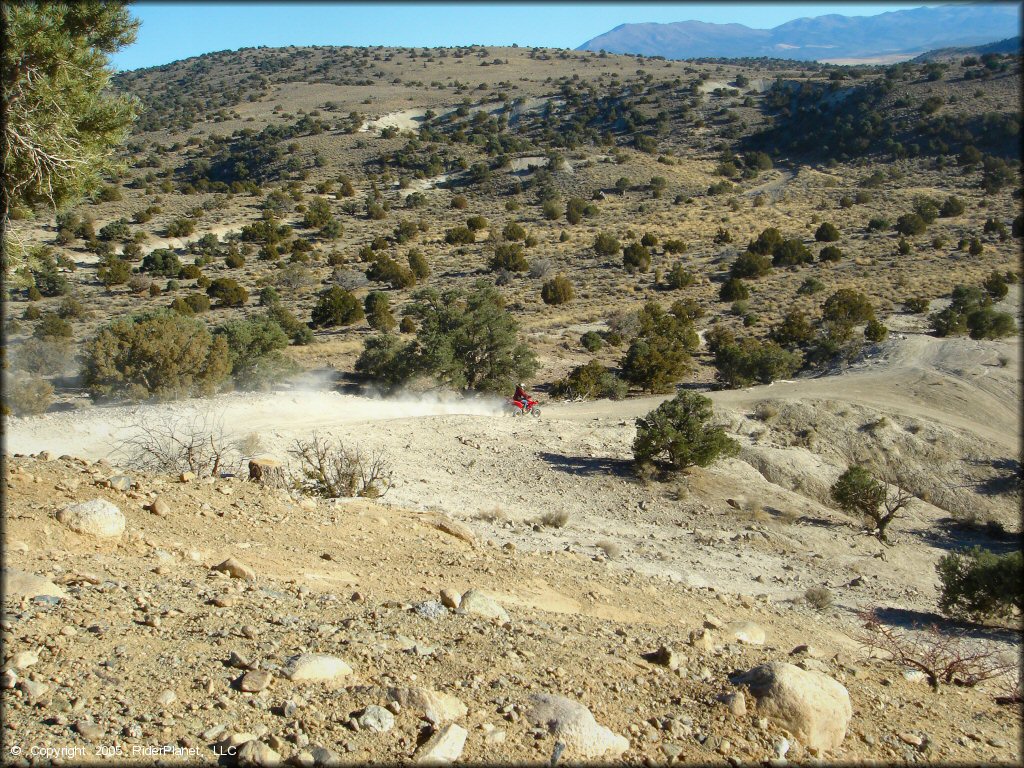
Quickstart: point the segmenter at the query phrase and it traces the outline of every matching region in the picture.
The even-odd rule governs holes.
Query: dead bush
[[[555,528],[562,528],[566,526],[570,518],[570,514],[566,510],[548,511],[539,517],[539,523],[544,526]]]
[[[296,440],[289,454],[299,464],[296,470],[289,467],[290,480],[294,488],[310,494],[330,498],[357,497],[381,498],[391,488],[393,473],[392,466],[385,453],[377,451],[367,454],[357,447],[353,448],[347,446],[340,440],[333,442],[315,433],[309,440]]]
[[[876,611],[861,611],[858,615],[864,623],[864,628],[858,639],[871,651],[880,651],[890,656],[898,665],[923,672],[934,691],[939,689],[940,684],[949,684],[971,688],[984,681],[1003,677],[1012,673],[1017,669],[1016,659],[1002,659],[999,649],[991,644],[969,639],[962,630],[941,630],[934,624],[924,627],[915,624],[909,632],[884,623]]]
[[[807,603],[819,611],[825,611],[833,605],[833,595],[827,587],[816,586],[806,590],[804,597]]]
[[[7,381],[6,404],[15,415],[23,416],[40,414],[48,409],[53,399],[54,389],[49,382],[35,375],[25,375],[11,378]]]
[[[113,452],[124,466],[139,470],[177,474],[188,471],[198,476],[218,476],[222,467],[228,464],[233,451],[225,438],[223,414],[209,409],[189,414],[176,414],[163,412],[142,406],[131,412],[126,436],[120,441]]]

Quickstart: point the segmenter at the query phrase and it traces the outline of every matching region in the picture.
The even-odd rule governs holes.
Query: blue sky
[[[741,23],[754,28],[769,28],[796,18],[836,13],[851,16],[865,16],[937,3],[559,3],[438,3],[421,1],[400,3],[251,3],[177,2],[131,3],[132,14],[143,22],[136,43],[111,57],[116,68],[123,70],[159,65],[208,52],[262,45],[272,47],[288,45],[387,45],[426,47],[477,44],[574,48],[622,23],[700,21],[720,23]]]

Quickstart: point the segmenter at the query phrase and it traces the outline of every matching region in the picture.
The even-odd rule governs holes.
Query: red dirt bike
[[[526,404],[513,400],[508,401],[512,408],[512,417],[530,415],[538,418],[541,414],[541,410],[538,406],[538,401],[528,397]]]

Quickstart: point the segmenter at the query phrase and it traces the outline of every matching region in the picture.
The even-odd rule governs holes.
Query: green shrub
[[[396,289],[403,289],[415,285],[416,278],[411,269],[402,265],[394,259],[384,256],[378,256],[371,263],[366,272],[368,278],[375,281],[385,283]]]
[[[830,245],[822,248],[819,254],[819,260],[822,262],[837,262],[841,260],[843,256],[841,249],[836,246]]]
[[[948,196],[939,209],[939,216],[946,218],[955,217],[961,215],[965,210],[965,206],[962,200],[954,196]]]
[[[603,347],[604,341],[601,335],[594,331],[588,331],[581,335],[580,342],[582,347],[589,352],[597,352]]]
[[[885,340],[888,334],[888,330],[886,326],[876,319],[871,319],[866,325],[864,331],[864,336],[866,340],[873,342],[880,342]]]
[[[259,317],[232,320],[216,328],[216,335],[226,339],[230,366],[230,373],[237,387],[247,390],[264,389],[297,370],[295,363],[284,357],[279,351],[288,345],[288,338],[281,326],[269,315]]]
[[[358,299],[350,292],[336,285],[331,287],[322,293],[312,311],[312,323],[314,327],[347,326],[364,319],[364,311]]]
[[[369,327],[384,333],[390,333],[396,327],[397,323],[390,307],[390,303],[387,295],[379,291],[372,291],[364,298],[364,311]]]
[[[225,263],[228,268],[239,268],[245,265],[245,258],[239,253],[229,253],[225,258]]]
[[[795,266],[813,261],[813,256],[809,249],[797,238],[788,238],[773,251],[772,266]]]
[[[897,220],[895,228],[898,233],[908,236],[916,236],[924,233],[927,228],[927,224],[923,218],[916,213],[901,215]]]
[[[170,398],[189,395],[207,395],[214,392],[230,371],[227,344],[223,337],[213,338],[202,321],[163,310],[138,315],[118,318],[100,329],[95,336],[84,345],[82,375],[85,386],[94,397],[124,396],[133,399],[149,397]]]
[[[232,278],[217,278],[211,282],[206,291],[207,295],[212,299],[217,300],[217,307],[236,307],[244,305],[249,299],[248,291]]]
[[[868,321],[874,318],[874,309],[866,295],[853,289],[845,288],[836,291],[822,304],[822,318],[824,322],[853,325]]]
[[[102,258],[97,267],[97,276],[100,282],[108,289],[114,286],[127,284],[131,276],[131,267],[128,262],[113,256]]]
[[[691,321],[665,311],[657,302],[647,302],[638,315],[638,332],[620,364],[624,379],[634,385],[654,393],[669,391],[672,385],[690,370],[691,352],[697,348],[699,341]]]
[[[46,312],[41,317],[33,332],[33,337],[38,339],[55,338],[71,338],[73,335],[73,328],[71,324],[68,320],[64,319],[54,312]]]
[[[982,283],[982,287],[994,302],[1005,298],[1008,292],[1008,285],[1004,274],[994,270]]]
[[[30,337],[15,348],[13,356],[14,368],[32,374],[49,376],[62,375],[72,360],[72,343],[70,338],[64,337],[52,337],[42,338]]]
[[[717,344],[713,354],[717,381],[726,388],[732,388],[748,386],[754,383],[768,384],[776,379],[792,375],[800,366],[802,359],[798,352],[787,351],[774,341],[758,341],[750,336],[741,340]]]
[[[475,242],[475,236],[472,230],[465,226],[460,226],[446,230],[445,235],[445,242],[451,245],[455,245],[470,244]]]
[[[662,244],[666,254],[677,254],[685,252],[686,248],[686,245],[684,241],[677,239],[669,239]]]
[[[470,230],[474,233],[488,228],[488,222],[486,218],[480,215],[476,215],[468,218],[466,224],[469,230]]]
[[[192,220],[183,218],[179,218],[170,222],[166,228],[166,237],[179,238],[191,236],[195,230],[195,226]]]
[[[819,242],[834,242],[840,240],[840,232],[836,226],[829,222],[823,222],[818,228],[815,233],[815,240]]]
[[[493,254],[489,263],[489,268],[493,271],[506,270],[512,272],[524,272],[530,267],[525,255],[523,246],[518,243],[510,242],[502,242],[495,245]]]
[[[981,620],[993,617],[1007,618],[1024,609],[1024,563],[1020,549],[1001,555],[976,546],[967,551],[946,554],[938,561],[936,568],[940,581],[939,609],[946,615]]]
[[[570,399],[582,399],[605,398],[619,400],[624,398],[628,389],[626,383],[620,379],[596,360],[592,360],[586,364],[576,367],[564,378],[554,382],[551,391],[551,397]]]
[[[814,329],[808,316],[803,310],[795,309],[790,309],[779,323],[769,333],[770,339],[785,347],[803,346],[809,343],[814,337]]]
[[[542,287],[541,295],[544,303],[550,305],[558,305],[566,303],[572,300],[575,296],[575,292],[571,281],[563,275],[559,275],[545,282]]]
[[[312,331],[307,324],[302,322],[289,310],[280,304],[276,303],[269,306],[266,313],[268,317],[274,320],[283,330],[293,344],[301,346],[311,343],[314,336]]]
[[[10,377],[6,384],[6,390],[4,402],[15,415],[21,416],[34,415],[44,413],[49,407],[53,400],[54,390],[51,384],[38,376],[30,375]]]
[[[890,491],[886,484],[877,480],[862,466],[854,465],[844,471],[830,489],[831,497],[844,511],[861,515],[867,522],[874,526],[876,536],[883,542],[887,541],[886,530],[901,510],[909,504],[911,497],[902,490]]]
[[[967,314],[966,325],[970,338],[975,339],[997,339],[1016,334],[1016,324],[1012,315],[1005,312],[1000,312],[991,307],[980,307]]]
[[[649,250],[639,243],[634,243],[623,249],[623,264],[627,271],[631,274],[637,271],[645,272],[649,268],[651,260]]]
[[[683,266],[682,262],[676,262],[669,271],[666,280],[667,287],[675,290],[685,288],[693,285],[696,279],[693,273],[689,271]]]
[[[414,249],[409,252],[407,259],[408,265],[414,276],[417,280],[421,281],[427,278],[431,273],[429,265],[424,255],[418,249]]]
[[[693,465],[706,467],[718,459],[735,455],[738,451],[738,444],[727,436],[723,428],[710,424],[713,416],[711,399],[699,395],[682,391],[672,399],[663,403],[644,417],[636,419],[637,432],[633,445],[634,460],[638,463],[663,462],[673,469],[684,469]]]
[[[921,314],[928,311],[930,303],[929,299],[921,297],[912,297],[904,302],[906,309],[913,314]]]
[[[161,248],[152,251],[144,257],[140,266],[141,271],[151,273],[156,276],[173,277],[178,277],[182,269],[181,264],[176,254],[169,249]]]
[[[621,249],[621,245],[617,239],[611,234],[602,232],[597,235],[593,246],[595,253],[599,256],[614,256],[618,254]]]
[[[724,282],[719,292],[719,300],[726,302],[742,301],[749,299],[750,294],[749,289],[745,282],[737,277],[731,277]]]
[[[536,359],[528,345],[519,340],[517,324],[504,308],[504,299],[493,286],[479,282],[469,294],[455,288],[441,292],[430,287],[414,294],[412,303],[406,308],[407,320],[418,321],[415,341],[404,344],[387,335],[375,336],[373,344],[368,341],[357,363],[357,370],[387,387],[396,386],[418,376],[429,376],[440,384],[454,388],[487,391],[502,391],[532,375],[537,367]]]
[[[874,217],[869,220],[867,227],[868,231],[882,231],[886,229],[890,226],[890,221],[883,217]]]
[[[527,234],[525,228],[517,222],[511,221],[505,225],[502,231],[502,235],[505,240],[514,241],[523,240]]]
[[[734,278],[755,278],[760,277],[768,273],[772,267],[771,259],[766,255],[761,254],[751,251],[747,251],[740,254],[733,263],[730,268],[730,276]]]

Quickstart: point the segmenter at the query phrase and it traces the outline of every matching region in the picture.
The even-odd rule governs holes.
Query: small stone
[[[428,521],[437,529],[454,537],[464,541],[473,547],[477,547],[477,540],[475,535],[469,527],[446,516],[441,514],[437,514]]]
[[[109,487],[115,490],[122,491],[127,491],[131,489],[133,482],[131,478],[125,475],[116,475],[109,478],[108,483]]]
[[[462,594],[453,589],[445,588],[440,591],[439,597],[442,605],[452,610],[458,609],[462,598]]]
[[[774,746],[774,754],[777,759],[784,759],[790,748],[790,743],[788,739],[781,736]]]
[[[343,660],[333,656],[322,654],[303,654],[290,658],[286,666],[285,674],[292,682],[329,681],[352,674],[352,668]]]
[[[228,573],[233,578],[237,578],[251,581],[256,579],[255,571],[248,565],[233,557],[231,557],[221,563],[212,567],[212,570]]]
[[[737,717],[744,716],[747,712],[745,696],[742,692],[731,692],[720,696],[718,699],[724,703],[732,714]]]
[[[416,762],[426,764],[443,764],[455,762],[461,756],[468,733],[465,729],[457,724],[451,723],[436,731],[420,748],[416,754]]]
[[[196,479],[196,474],[191,471],[184,471],[179,476],[179,480],[183,483],[190,483]]]
[[[415,605],[413,610],[420,617],[430,620],[436,619],[448,614],[448,610],[440,601],[430,600]]]
[[[721,629],[724,625],[724,622],[720,619],[712,614],[709,613],[704,615],[703,621],[703,625],[706,629],[715,630]]]
[[[650,655],[653,662],[666,667],[671,670],[677,670],[680,665],[679,655],[669,646],[662,645],[657,651]]]
[[[485,743],[492,745],[502,744],[506,741],[507,735],[506,731],[503,729],[494,729],[487,733],[484,738]]]
[[[924,742],[922,738],[914,734],[906,732],[897,733],[898,738],[903,742],[914,747],[921,747]]]
[[[689,638],[689,644],[701,651],[709,652],[713,650],[714,646],[713,635],[707,628],[691,631]]]
[[[337,766],[341,765],[341,760],[339,755],[332,750],[319,746],[311,748],[310,753],[316,766]]]
[[[170,689],[166,689],[157,696],[157,703],[165,707],[170,705],[176,701],[177,699],[176,693]]]
[[[238,684],[241,691],[252,693],[264,690],[271,684],[272,678],[271,673],[265,670],[250,670],[241,677]]]
[[[161,496],[159,496],[152,501],[148,508],[151,513],[157,516],[163,517],[167,517],[171,511],[169,503]]]
[[[365,708],[360,716],[356,720],[360,727],[378,733],[382,733],[390,730],[394,727],[395,721],[394,715],[389,710],[377,705],[370,705]]]
[[[794,656],[805,655],[812,658],[824,658],[824,653],[816,646],[805,644],[799,644],[790,651],[789,655]]]
[[[17,685],[18,677],[16,673],[10,669],[6,669],[0,677],[0,689],[8,690],[13,688]]]
[[[231,651],[226,662],[225,662],[227,666],[232,668],[249,670],[254,669],[254,666],[249,659],[239,654],[235,651]]]
[[[103,734],[103,730],[97,723],[87,720],[77,721],[74,727],[77,733],[87,740],[91,741],[100,738]]]
[[[45,683],[28,680],[21,680],[18,686],[23,692],[29,700],[36,700],[46,694],[49,690],[49,686]]]

